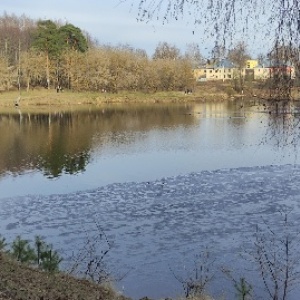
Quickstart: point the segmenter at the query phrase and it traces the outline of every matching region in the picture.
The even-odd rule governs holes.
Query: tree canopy
[[[156,48],[153,57],[153,59],[178,59],[180,54],[180,51],[176,46],[168,44],[167,42],[160,42]]]
[[[74,26],[74,25],[70,24],[66,24],[66,25],[60,27],[59,30],[59,37],[61,40],[62,45],[63,48],[67,48],[78,51],[83,52],[85,52],[88,48],[87,40],[84,36],[80,28]]]
[[[53,22],[54,21],[48,20],[41,20],[37,22],[37,27],[36,31],[33,36],[33,40],[32,47],[38,50],[46,52],[50,57],[54,57],[59,56],[59,54],[62,48],[62,45],[61,40],[59,34],[58,25]]]
[[[204,64],[205,60],[201,53],[199,45],[195,43],[190,43],[189,45],[188,43],[186,49],[184,57],[190,61],[191,61],[193,68],[196,68],[203,64]]]
[[[66,49],[70,49],[82,52],[85,52],[88,48],[87,41],[82,32],[79,28],[71,24],[67,24],[63,26],[60,26],[56,23],[50,20],[40,20],[37,24],[37,28],[35,33],[33,41],[32,46],[37,49],[48,53],[50,57],[57,57]]]
[[[247,45],[243,42],[238,42],[233,48],[228,51],[228,59],[237,67],[241,69],[241,68],[245,67],[246,63],[246,60],[250,59],[250,55],[248,54]]]

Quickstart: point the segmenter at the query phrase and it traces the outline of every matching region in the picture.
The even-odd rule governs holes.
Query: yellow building
[[[194,76],[197,81],[204,81],[223,80],[223,81],[227,80],[231,80],[242,76],[248,80],[264,80],[270,78],[270,67],[267,67],[258,63],[258,60],[251,59],[246,61],[245,67],[241,69],[233,66],[234,65],[227,60],[224,60],[218,63],[206,64],[206,65],[194,70]],[[293,70],[291,73],[293,79],[295,76]]]
[[[206,80],[206,76],[207,70],[204,66],[204,68],[200,68],[192,70],[194,71],[194,77],[197,81]]]
[[[194,69],[194,78],[198,81],[205,81],[222,80],[224,81],[233,79],[234,76],[233,76],[235,68],[217,67],[204,67],[202,68]]]
[[[258,60],[246,60],[246,68],[252,69],[258,66]]]

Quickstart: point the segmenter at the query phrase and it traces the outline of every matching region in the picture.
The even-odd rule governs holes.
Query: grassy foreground
[[[75,278],[61,272],[57,273],[51,273],[39,270],[20,263],[10,258],[5,253],[0,253],[0,300],[43,300],[75,300],[79,299],[94,300],[114,300],[112,299],[123,300],[129,299],[123,296],[118,294],[114,289],[109,286],[97,285],[89,281]]]
[[[120,294],[110,285],[98,285],[90,281],[73,277],[62,272],[50,273],[28,266],[13,259],[4,253],[0,253],[0,300],[84,300],[131,300],[131,299]],[[212,300],[214,299],[207,295],[200,295],[196,297],[189,297],[188,300]],[[146,297],[145,297],[140,300],[152,300]],[[177,300],[183,300],[186,298],[177,298]]]

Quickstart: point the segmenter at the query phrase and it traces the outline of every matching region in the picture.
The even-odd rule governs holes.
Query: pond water
[[[115,278],[117,287],[127,295],[136,299],[145,296],[159,298],[183,294],[182,283],[195,275],[195,263],[209,263],[200,256],[209,253],[212,261],[210,272],[215,278],[209,282],[208,289],[214,295],[228,295],[233,293],[233,283],[220,270],[221,266],[230,268],[237,276],[245,276],[255,287],[256,296],[264,297],[265,292],[257,278],[253,260],[242,261],[238,254],[251,252],[256,225],[264,225],[266,219],[281,232],[278,212],[293,212],[288,216],[294,225],[290,227],[291,233],[298,226],[299,214],[298,196],[300,191],[299,182],[300,170],[298,163],[299,122],[297,104],[293,108],[293,114],[282,110],[275,113],[267,104],[256,100],[186,104],[112,106],[42,113],[26,113],[21,110],[0,114],[0,222],[2,234],[10,240],[17,234],[30,238],[38,234],[46,237],[63,256],[65,269],[70,269],[81,250],[97,253],[109,249],[103,268]],[[82,257],[80,271],[85,268]]]

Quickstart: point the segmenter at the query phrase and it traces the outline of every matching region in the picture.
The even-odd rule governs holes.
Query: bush
[[[28,240],[24,240],[19,236],[17,236],[15,240],[13,242],[11,252],[12,256],[22,263],[29,263],[29,264],[33,263],[36,259],[36,255],[34,250],[30,245]]]
[[[47,243],[39,236],[35,236],[34,246],[31,246],[28,240],[23,239],[18,235],[13,242],[10,250],[6,251],[13,257],[22,263],[30,264],[31,265],[35,265],[39,268],[45,271],[52,272],[59,271],[59,265],[62,260],[57,251],[53,250],[52,245]],[[0,251],[3,251],[7,245],[5,242],[5,238],[0,238]]]

